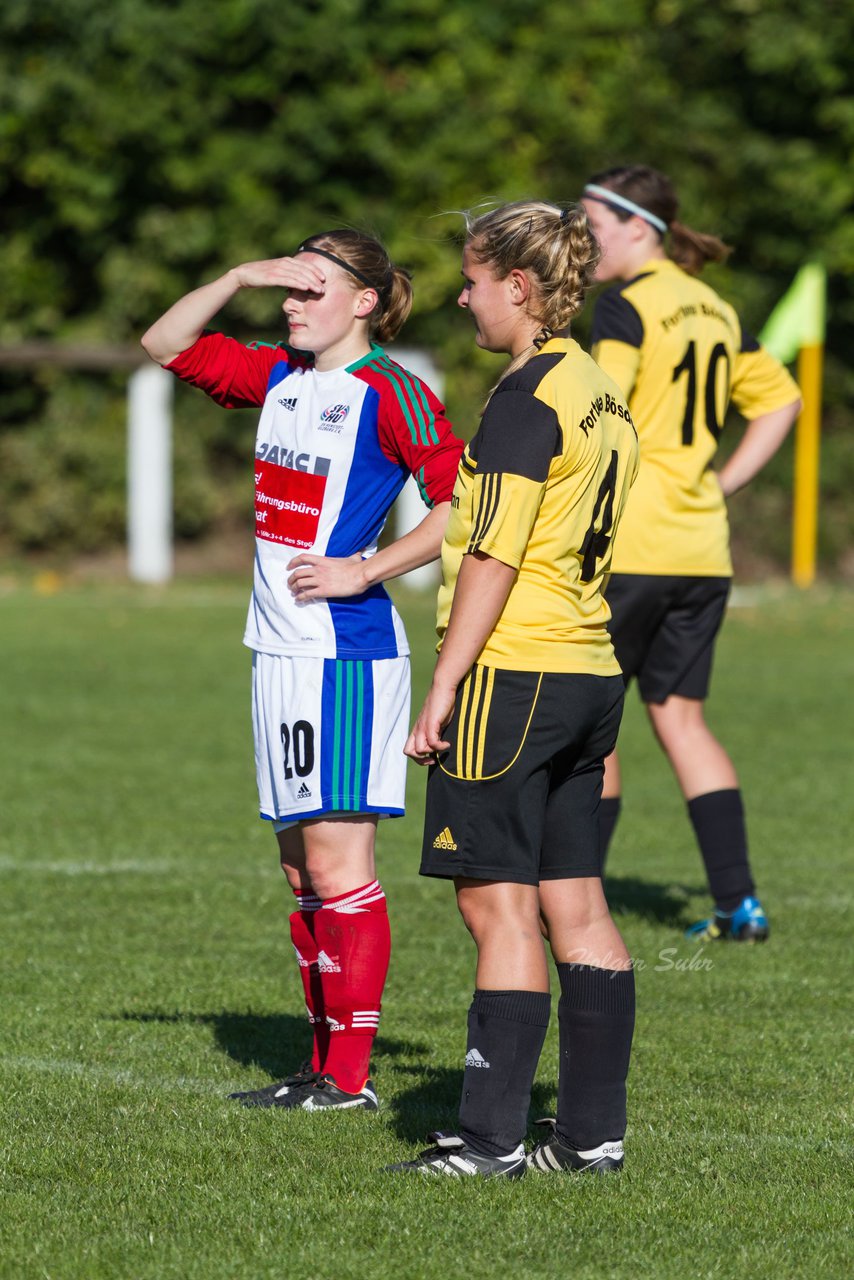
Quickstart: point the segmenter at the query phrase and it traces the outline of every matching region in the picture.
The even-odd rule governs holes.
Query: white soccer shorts
[[[397,817],[404,813],[406,765],[403,749],[408,734],[410,707],[410,661],[407,656],[371,661],[279,656],[253,653],[253,720],[257,780],[261,817],[275,822],[277,827],[332,814],[363,813]]]

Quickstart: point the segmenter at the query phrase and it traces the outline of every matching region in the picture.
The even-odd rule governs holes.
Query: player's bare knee
[[[458,889],[457,899],[458,907],[464,923],[478,945],[496,937],[518,936],[520,932],[529,933],[539,939],[541,935],[539,908],[535,895],[527,885],[523,887],[503,884],[500,893],[492,893],[470,888]],[[512,892],[524,888],[525,892]]]

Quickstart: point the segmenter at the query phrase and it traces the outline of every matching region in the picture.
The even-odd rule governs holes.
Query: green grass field
[[[721,643],[710,717],[738,763],[748,804],[755,869],[774,935],[766,947],[691,947],[681,930],[708,906],[683,804],[632,696],[622,735],[626,800],[610,866],[609,897],[638,967],[638,1019],[630,1088],[626,1170],[614,1179],[534,1177],[506,1185],[396,1178],[378,1172],[384,1163],[420,1148],[431,1127],[453,1127],[473,979],[474,949],[456,913],[450,886],[417,878],[423,775],[413,770],[409,816],[380,828],[380,873],[389,897],[395,948],[373,1069],[383,1104],[379,1114],[248,1113],[226,1099],[227,1092],[279,1079],[302,1058],[307,1032],[286,925],[290,905],[269,830],[256,819],[248,704],[249,654],[239,645],[247,592],[242,585],[197,585],[154,592],[89,587],[41,597],[19,586],[0,595],[0,870],[3,964],[0,1037],[3,1210],[0,1219],[0,1276],[12,1280],[370,1278],[643,1278],[849,1276],[853,1266],[844,1227],[852,1188],[845,1042],[850,946],[844,866],[854,818],[850,741],[854,707],[854,596],[781,592],[731,611]],[[430,670],[431,603],[403,595],[420,695]],[[551,1028],[533,1098],[536,1112],[554,1105],[557,1060],[555,1027]]]

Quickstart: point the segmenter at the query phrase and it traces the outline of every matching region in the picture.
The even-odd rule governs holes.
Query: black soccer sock
[[[635,1017],[635,983],[633,970],[615,971],[580,964],[558,963],[557,967],[562,993],[559,1003],[559,1028],[560,1062],[556,1134],[563,1143],[577,1150],[591,1150],[606,1141],[622,1140],[626,1126],[626,1087]]]
[[[599,841],[600,875],[604,876],[605,867],[608,851],[619,816],[621,808],[621,796],[601,798],[599,809]]]
[[[500,1156],[513,1152],[523,1140],[526,1130],[531,1091],[549,1020],[551,998],[549,992],[476,990],[469,1012],[467,1050],[460,1113],[460,1135],[468,1145],[481,1154]]]
[[[745,897],[754,895],[755,890],[749,866],[745,818],[740,789],[727,789],[700,795],[689,801],[687,807],[704,862],[709,885],[716,907],[722,911],[733,911]]]

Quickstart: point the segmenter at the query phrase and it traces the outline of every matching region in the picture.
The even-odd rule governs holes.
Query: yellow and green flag
[[[800,269],[790,288],[774,309],[759,337],[760,342],[773,355],[783,363],[791,363],[802,348],[823,346],[825,337],[826,273],[824,265],[809,262]]]
[[[801,389],[802,407],[796,428],[793,487],[792,576],[797,585],[808,588],[816,577],[823,352],[825,336],[826,269],[818,263],[808,263],[801,268],[791,286],[772,313],[759,337],[766,350],[786,364],[797,358],[797,379]]]

